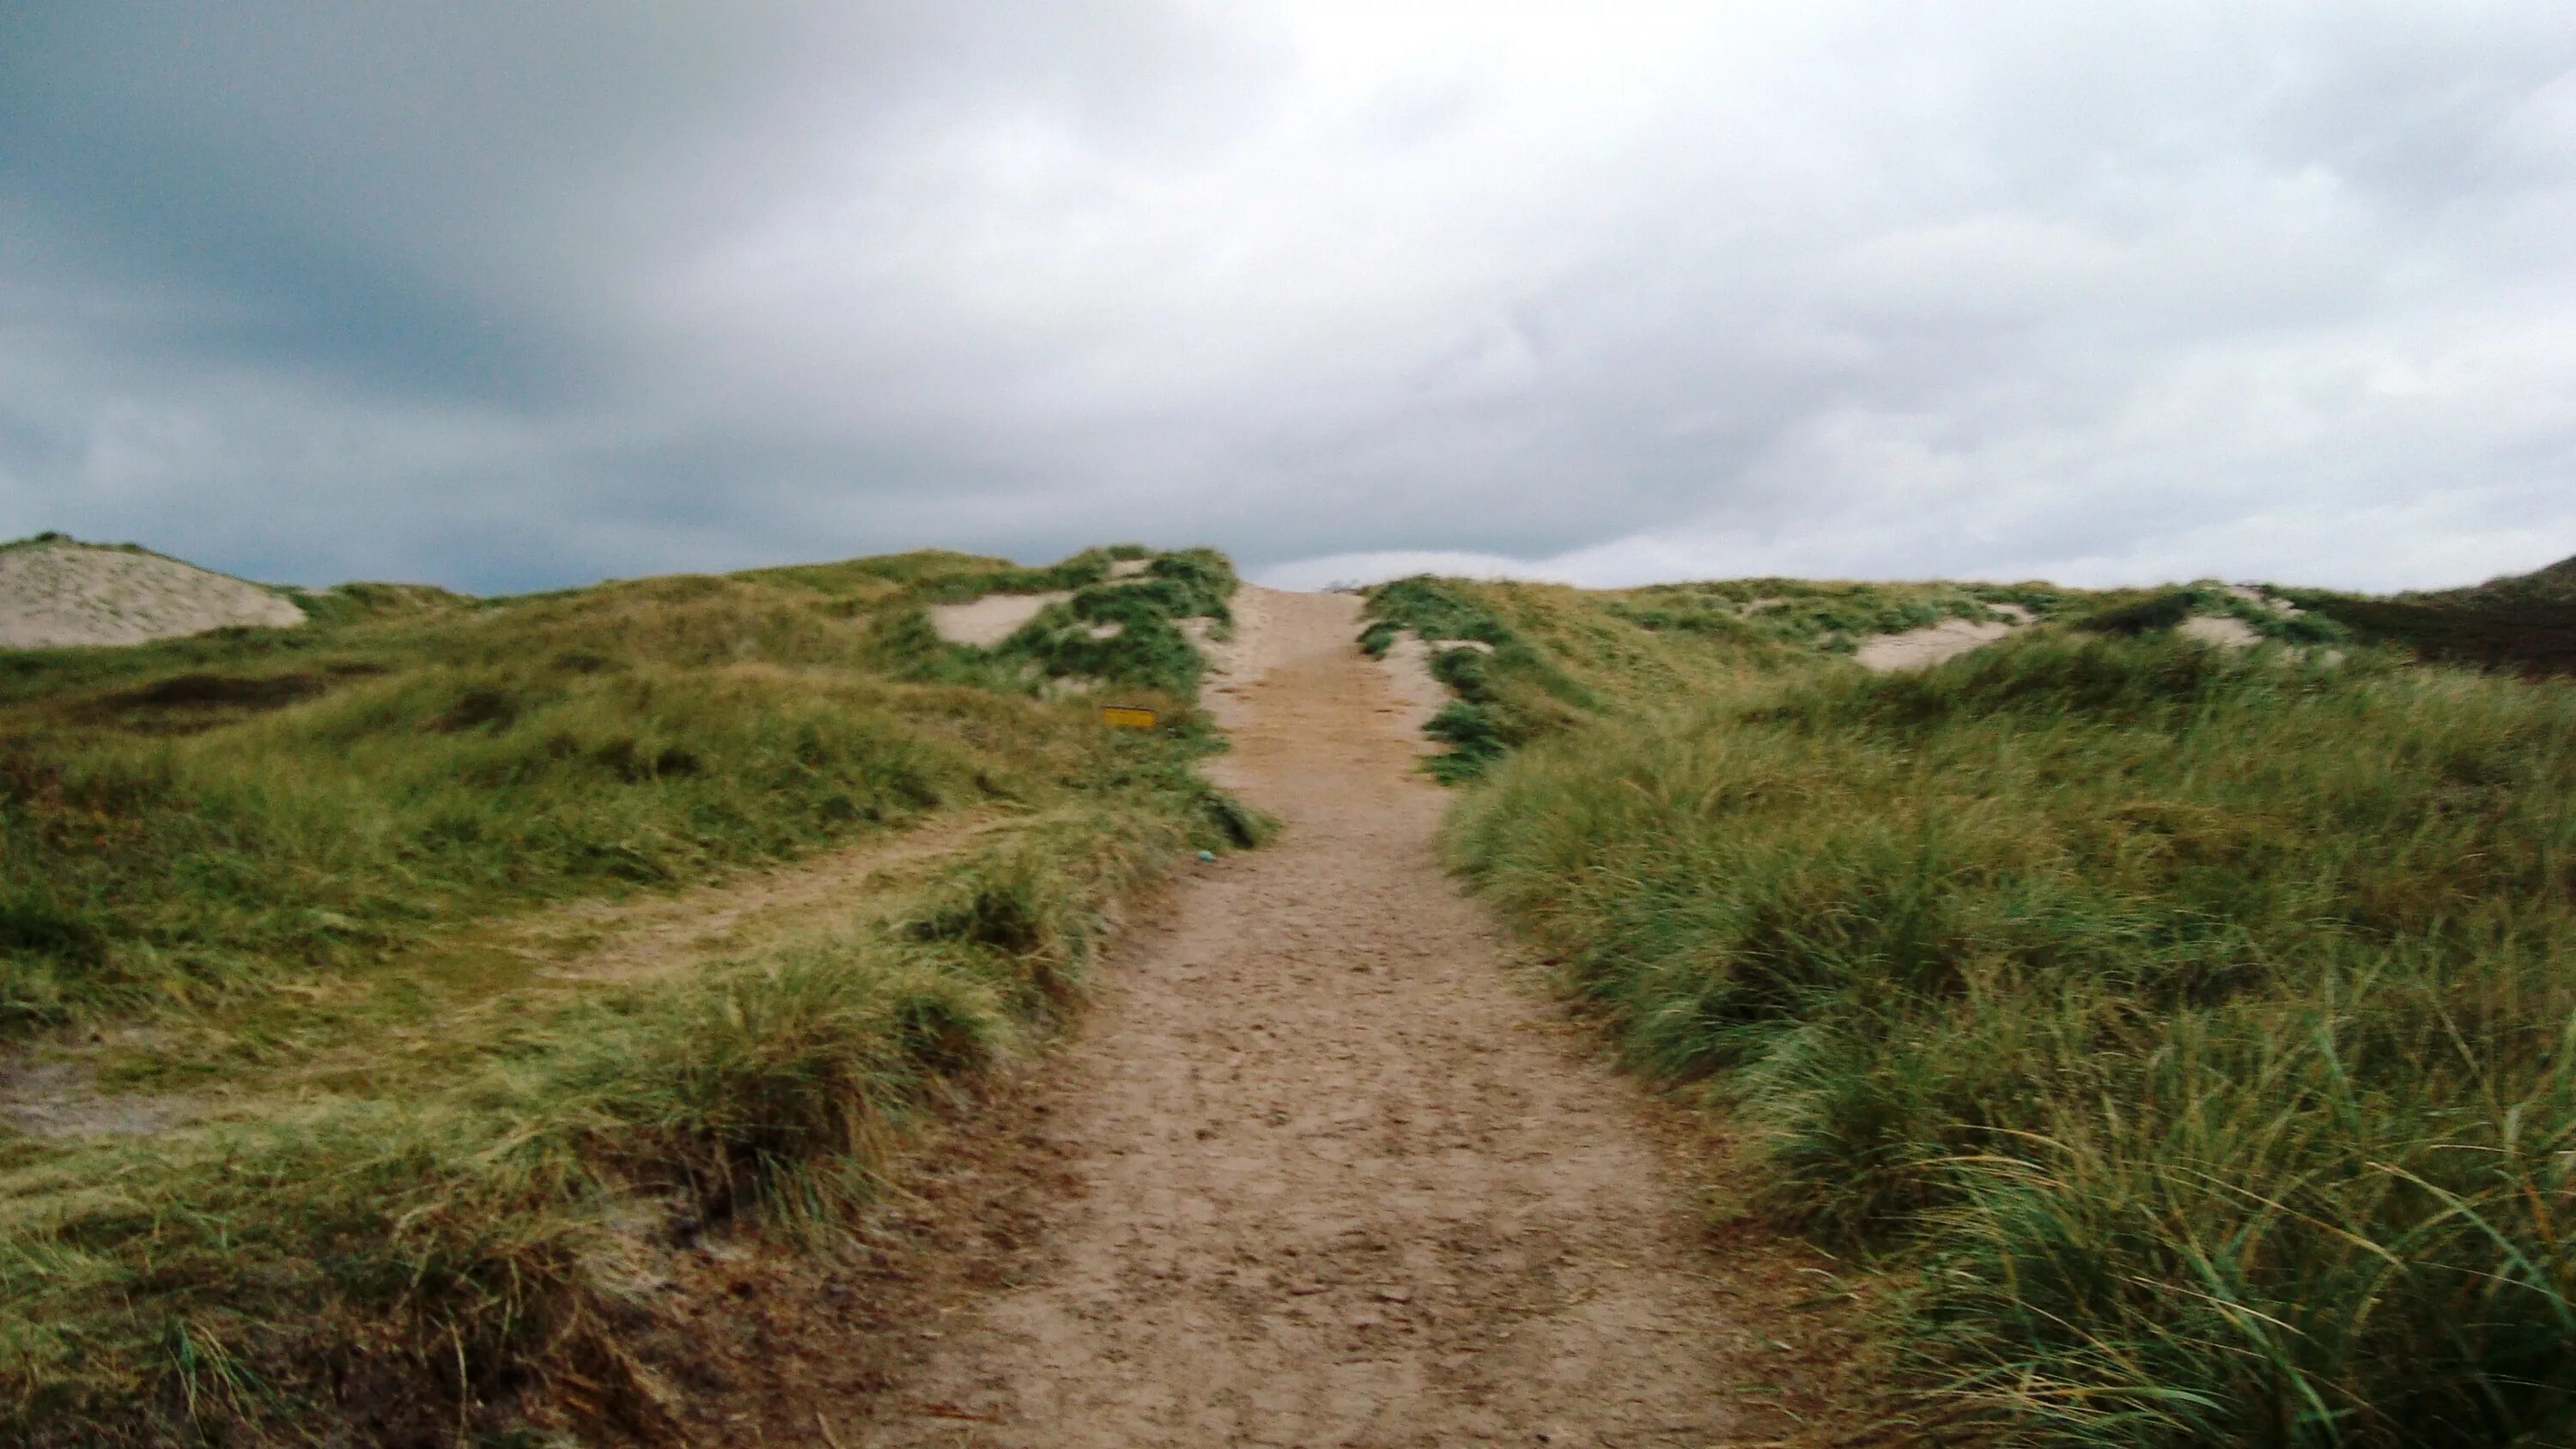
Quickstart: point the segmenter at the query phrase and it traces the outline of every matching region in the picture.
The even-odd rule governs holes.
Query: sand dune
[[[136,644],[236,625],[291,627],[301,624],[305,615],[293,602],[264,587],[155,554],[92,546],[65,539],[40,541],[0,550],[0,647],[29,648]]]

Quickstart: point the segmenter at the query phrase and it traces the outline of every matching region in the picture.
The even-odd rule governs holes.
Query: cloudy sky
[[[1041,559],[1108,538],[1219,544],[1266,580],[1302,586],[1432,565],[1606,582],[1759,573],[2136,581],[2210,574],[2383,588],[2459,583],[2576,553],[2576,15],[2562,3],[1710,4],[969,4],[203,3],[0,7],[0,530],[132,540],[272,580],[413,577],[483,591],[941,545]]]

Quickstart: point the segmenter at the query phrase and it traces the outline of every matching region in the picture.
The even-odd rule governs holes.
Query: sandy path
[[[963,1313],[837,1438],[850,1446],[1443,1445],[1484,1441],[1641,1446],[1766,1439],[1794,1428],[1759,1398],[1780,1364],[1740,1317],[1748,1288],[1707,1251],[1690,1189],[1656,1147],[1657,1109],[1590,1059],[1558,1013],[1513,985],[1498,932],[1435,866],[1431,841],[1444,796],[1415,772],[1417,710],[1392,696],[1378,668],[1355,650],[1356,598],[1244,590],[1224,702],[1236,745],[1216,773],[1288,825],[1277,844],[1206,870],[1122,950],[1088,1031],[1063,1055],[1051,1134],[1081,1192],[1042,1210],[1047,1248],[1034,1275]]]

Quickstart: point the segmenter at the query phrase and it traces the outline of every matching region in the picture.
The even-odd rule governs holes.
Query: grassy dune
[[[906,1129],[1070,1004],[1103,915],[1179,851],[1249,843],[1261,825],[1187,770],[1213,743],[1170,698],[1184,729],[1152,736],[1102,731],[1083,703],[1042,698],[1053,673],[1120,680],[1122,697],[1195,675],[1169,652],[1181,617],[1221,612],[1232,574],[1213,554],[1166,555],[1127,602],[1139,625],[1068,660],[1037,634],[985,652],[942,645],[922,622],[927,604],[1003,589],[1083,588],[1105,576],[1107,551],[1040,571],[942,554],[619,585],[491,603],[362,588],[317,599],[311,626],[134,648],[0,656],[0,1028],[108,1083],[192,1089],[212,1108],[143,1136],[0,1137],[0,1436],[28,1443],[450,1443],[586,1422],[650,1433],[659,1416],[651,1372],[626,1347],[673,1307],[646,1287],[677,1243],[729,1220],[826,1250]],[[492,945],[495,926],[576,901],[615,901],[972,812],[978,828],[869,893],[686,968],[564,989]]]
[[[1453,782],[1474,778],[1509,749],[1588,725],[1602,715],[1738,678],[1813,666],[1824,658],[1849,654],[1867,634],[1907,630],[1954,617],[1989,618],[1994,604],[2017,604],[2043,617],[2063,607],[2070,596],[2043,585],[1893,585],[1761,579],[1595,593],[1555,585],[1468,582],[1424,577],[1401,580],[1371,589],[1362,648],[1382,655],[1403,631],[1432,643],[1430,670],[1458,696],[1426,729],[1450,749],[1431,763],[1434,774]],[[1466,640],[1486,649],[1436,647]]]
[[[1080,674],[1186,695],[1197,669],[1169,616],[1222,610],[1231,570],[1198,554],[1164,560],[1190,583],[1121,591],[1151,624],[1070,658],[1040,637],[981,652],[944,645],[927,629],[923,605],[1003,588],[1030,591],[1098,582],[1105,551],[1042,571],[936,554],[730,576],[676,577],[484,604],[367,591],[320,607],[313,627],[211,636],[125,650],[23,651],[0,661],[0,1032],[270,989],[284,970],[359,966],[425,925],[516,903],[661,885],[718,868],[783,858],[965,801],[1038,798],[1081,769],[1096,732],[1080,710],[1032,708],[1031,697],[1049,675]]]
[[[1921,675],[1881,677],[1719,630],[1692,686],[1564,664],[1607,704],[1494,761],[1455,810],[1447,841],[1456,865],[1555,954],[1640,1068],[1705,1093],[1754,1126],[1764,1210],[1886,1270],[1879,1311],[1926,1417],[2009,1442],[2100,1445],[2560,1444],[2576,1434],[2576,719],[2576,687],[2418,666],[2383,648],[2331,665],[2276,648],[2231,655],[2135,623],[2160,595],[2055,599],[2070,627],[2044,627]],[[1543,661],[1603,653],[1594,632],[1635,614],[1636,596],[1534,596],[1516,587],[1441,585],[1506,617]]]

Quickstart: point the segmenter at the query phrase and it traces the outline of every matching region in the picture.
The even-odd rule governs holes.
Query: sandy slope
[[[1445,797],[1415,770],[1422,702],[1401,700],[1354,646],[1358,599],[1246,589],[1236,602],[1239,636],[1211,692],[1236,741],[1216,773],[1288,826],[1274,846],[1201,869],[1113,961],[1091,1028],[1058,1062],[1041,1142],[1075,1189],[1035,1208],[1038,1255],[1015,1285],[956,1303],[888,1389],[823,1411],[843,1445],[1445,1445],[1486,1441],[1645,1446],[1770,1439],[1796,1428],[1781,1406],[1800,1359],[1777,1342],[1802,1331],[1786,1302],[1808,1291],[1795,1264],[1758,1240],[1714,1253],[1681,1158],[1665,1154],[1679,1121],[1600,1066],[1587,1035],[1515,982],[1502,935],[1435,865],[1431,840]]]
[[[1925,627],[1899,633],[1874,636],[1861,642],[1854,655],[1856,662],[1876,672],[1894,672],[1927,668],[2002,638],[2032,621],[2030,611],[2012,603],[1989,606],[2004,619],[1973,620],[1950,618]]]
[[[68,542],[32,544],[0,552],[0,647],[24,648],[130,644],[196,633],[232,625],[290,627],[303,623],[304,613],[290,601],[259,586],[157,555],[125,552]]]
[[[983,648],[1000,644],[1049,605],[1071,599],[1072,591],[1050,591],[1024,594],[990,594],[968,602],[935,606],[927,611],[934,631],[947,642]]]
[[[989,594],[968,602],[934,606],[927,611],[934,631],[948,642],[982,648],[999,645],[1051,604],[1072,599],[1072,590],[1014,594],[1004,593]],[[1149,559],[1113,560],[1107,571],[1110,582],[1142,582],[1151,563]],[[1093,638],[1115,637],[1119,625],[1093,625]]]

